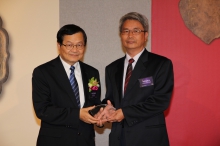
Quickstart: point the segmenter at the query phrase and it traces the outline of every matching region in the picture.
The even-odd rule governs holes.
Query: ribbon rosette
[[[89,89],[89,92],[98,90],[99,86],[99,82],[97,80],[97,78],[96,80],[93,76],[89,81],[88,85]]]

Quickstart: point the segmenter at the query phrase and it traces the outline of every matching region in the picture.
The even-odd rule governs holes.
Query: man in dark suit
[[[101,90],[99,85],[100,79],[98,70],[80,61],[84,55],[87,38],[86,34],[83,29],[76,25],[70,24],[62,27],[57,34],[57,46],[59,53],[58,57],[50,61],[35,68],[33,72],[32,83],[33,89],[32,93],[34,109],[38,118],[41,119],[41,126],[37,141],[37,146],[95,146],[95,139],[94,125],[97,121],[97,119],[91,116],[87,111],[91,109],[96,105],[101,103],[100,98],[100,92]]]
[[[166,128],[164,113],[163,113],[169,106],[174,84],[173,69],[172,62],[168,58],[149,52],[144,48],[148,37],[148,21],[146,17],[136,12],[132,12],[123,16],[120,20],[120,34],[122,45],[126,52],[125,56],[113,62],[106,67],[106,96],[102,103],[108,103],[108,106],[103,111],[99,117],[102,117],[102,122],[108,121],[112,122],[112,128],[109,137],[109,146],[168,146],[169,144],[168,136]],[[113,112],[107,112],[111,104],[117,109]]]

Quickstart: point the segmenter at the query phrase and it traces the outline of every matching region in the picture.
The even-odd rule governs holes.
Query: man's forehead
[[[134,19],[131,20],[129,19],[125,21],[122,26],[123,29],[128,28],[132,28],[133,29],[137,28],[138,29],[143,28],[142,24],[137,20],[132,20]]]

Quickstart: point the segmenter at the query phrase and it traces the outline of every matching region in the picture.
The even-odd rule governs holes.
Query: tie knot
[[[73,73],[75,69],[75,67],[73,66],[71,66],[70,69]]]
[[[134,61],[134,59],[132,58],[130,59],[129,60],[129,64],[132,64]]]

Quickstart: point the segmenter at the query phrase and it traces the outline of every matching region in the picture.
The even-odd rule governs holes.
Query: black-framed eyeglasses
[[[139,29],[135,29],[131,30],[127,29],[125,29],[121,31],[121,34],[126,35],[128,35],[130,32],[134,35],[138,35],[142,32],[147,32],[147,31]]]
[[[76,47],[76,49],[81,50],[83,49],[85,45],[83,44],[75,44],[77,45],[69,44],[60,44],[64,46],[66,46],[64,47],[68,50],[70,50],[74,48],[75,45]]]

